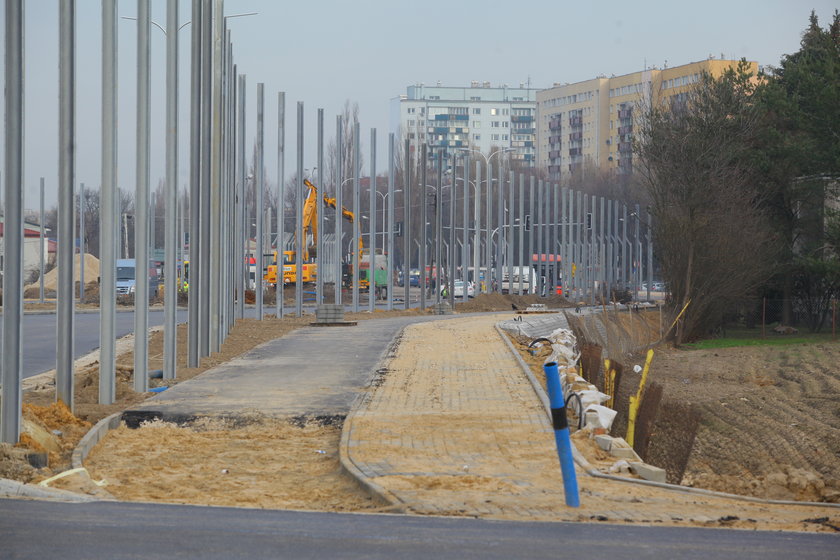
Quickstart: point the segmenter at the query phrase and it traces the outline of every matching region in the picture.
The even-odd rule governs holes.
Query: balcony
[[[532,122],[534,119],[534,117],[530,115],[526,115],[528,116],[512,116],[511,119],[512,122]]]
[[[630,126],[622,126],[618,128],[618,133],[620,136],[624,136],[632,133],[632,129],[633,129],[632,125]]]
[[[577,127],[582,126],[582,117],[576,116],[574,117],[569,117],[569,125],[573,127]]]
[[[570,148],[569,151],[569,156],[573,156],[572,157],[581,155],[582,151],[582,148]]]
[[[558,133],[558,135],[549,136],[548,140],[549,144],[553,145],[557,144],[557,145],[561,144],[561,137]]]
[[[556,159],[561,157],[561,150],[551,150],[553,151],[549,151],[548,157],[552,160]]]
[[[626,109],[622,110],[618,110],[618,118],[621,119],[628,119],[632,118],[632,109]]]
[[[559,118],[554,118],[549,121],[548,126],[549,130],[559,130],[562,126],[561,119]]]
[[[628,142],[621,142],[623,143],[619,143],[618,148],[619,153],[626,154],[632,153],[632,145]]]
[[[578,141],[582,139],[582,132],[574,132],[569,134],[569,140],[570,142],[574,141]]]
[[[535,129],[533,128],[515,128],[511,129],[511,134],[533,134],[535,133]]]
[[[548,170],[550,174],[560,174],[561,172],[561,166],[559,165],[548,165]]]

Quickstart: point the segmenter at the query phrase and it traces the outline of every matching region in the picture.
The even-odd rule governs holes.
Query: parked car
[[[411,269],[409,273],[409,285],[413,287],[419,287],[420,283],[420,274],[419,270]]]

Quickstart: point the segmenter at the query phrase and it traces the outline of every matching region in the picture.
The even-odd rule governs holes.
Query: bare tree
[[[751,100],[754,87],[749,75],[742,69],[727,73],[717,81],[706,75],[700,86],[670,107],[651,107],[641,125],[641,134],[634,147],[640,159],[639,168],[649,195],[654,218],[653,231],[658,246],[665,279],[669,282],[677,308],[688,307],[676,335],[675,343],[700,336],[719,323],[724,312],[735,301],[752,293],[772,272],[774,250],[773,235],[761,206],[760,191],[756,185],[754,171],[747,160],[748,150],[755,137],[759,120]]]

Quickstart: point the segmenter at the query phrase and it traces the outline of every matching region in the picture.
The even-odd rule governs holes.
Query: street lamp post
[[[479,150],[463,149],[463,151],[476,153],[480,155],[484,158],[487,172],[487,199],[486,220],[487,224],[486,255],[487,274],[485,276],[486,280],[490,278],[492,255],[492,244],[490,238],[490,227],[492,215],[492,198],[490,195],[493,180],[492,173],[491,161],[494,156],[505,153],[515,151],[512,147],[496,151],[487,156]],[[501,180],[499,184],[498,198],[500,207],[499,214],[499,223],[503,222],[503,217],[501,216],[502,188]],[[500,290],[501,276],[500,264],[496,263],[496,272],[497,290]],[[481,176],[477,174],[477,182]]]

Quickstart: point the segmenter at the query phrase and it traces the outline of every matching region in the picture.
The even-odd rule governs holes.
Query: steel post
[[[78,228],[79,232],[78,240],[79,246],[79,302],[83,303],[85,299],[85,255],[86,251],[85,242],[85,196],[85,185],[81,182],[79,192]]]
[[[402,197],[403,203],[403,231],[402,229],[404,247],[403,254],[403,270],[404,308],[407,310],[410,306],[410,279],[411,261],[410,257],[411,251],[411,199],[410,195],[411,187],[411,170],[410,141],[407,137],[405,141],[404,164],[404,181]]]
[[[386,282],[387,298],[387,310],[393,310],[393,260],[395,255],[394,244],[394,233],[395,221],[394,210],[395,154],[395,137],[394,133],[389,133],[388,156],[388,202],[387,227],[388,231],[387,238],[387,278]],[[374,285],[373,274],[373,259],[371,262],[371,290]]]
[[[297,102],[297,172],[295,226],[296,253],[297,279],[295,286],[296,316],[300,318],[302,314],[303,280],[303,251],[304,235],[302,219],[303,215],[303,208],[304,186],[303,180],[304,168],[304,102]]]
[[[22,0],[6,0],[4,40],[4,85],[5,89],[4,108],[5,115],[4,142],[5,157],[4,192],[5,211],[4,222],[3,321],[1,356],[2,396],[0,407],[0,439],[3,443],[16,444],[20,435],[22,398],[21,385],[22,345],[21,326],[23,299],[23,176],[24,54],[24,8]]]
[[[352,248],[350,252],[352,263],[353,278],[352,283],[352,309],[355,313],[359,311],[359,291],[361,255],[359,247],[361,214],[360,209],[360,156],[361,152],[360,139],[360,127],[358,122],[355,122],[353,128],[353,160],[352,167],[353,171],[352,190],[352,201],[355,218],[352,224],[351,244]],[[337,212],[340,213],[341,209],[337,207]],[[369,289],[373,288],[369,283]]]
[[[326,260],[324,256],[324,207],[323,200],[325,191],[324,180],[324,108],[319,108],[317,112],[317,185],[320,190],[317,194],[315,203],[317,214],[317,240],[316,255],[317,259],[316,296],[316,306],[325,303],[324,290],[324,275],[327,271]]]
[[[200,334],[200,356],[205,357],[210,355],[210,312],[211,240],[211,218],[212,160],[212,38],[213,0],[203,0],[201,16],[201,157],[200,226],[201,230],[199,247],[201,254],[197,279],[200,284],[200,318],[199,322]]]
[[[116,395],[115,378],[115,319],[117,232],[118,199],[117,180],[117,99],[118,90],[117,69],[117,21],[116,0],[102,0],[102,76],[101,87],[102,98],[101,151],[100,226],[100,332],[99,387],[98,404],[113,404]]]
[[[377,209],[376,158],[376,129],[372,127],[370,135],[370,151],[369,194],[369,211],[370,215],[369,226],[369,243],[370,265],[369,272],[372,285],[369,290],[368,299],[368,311],[372,313],[375,309],[376,294],[375,283],[375,261],[376,249]]]
[[[277,227],[276,250],[275,314],[276,318],[282,318],[284,313],[284,261],[285,239],[285,109],[285,92],[281,90],[278,94],[278,116],[277,179],[278,183],[277,190]],[[320,274],[318,277],[320,287]]]
[[[255,250],[255,291],[256,313],[258,320],[263,320],[264,316],[263,303],[263,288],[264,222],[264,192],[265,188],[264,167],[264,83],[257,83],[257,125],[255,170],[256,200],[255,214],[256,222]]]
[[[344,136],[342,115],[338,115],[336,121],[336,140],[335,171],[336,175],[335,188],[336,209],[335,216],[335,243],[336,267],[336,274],[334,282],[334,303],[337,305],[342,305],[343,263],[342,254],[343,256],[343,219],[341,210],[343,202],[343,173],[344,169],[343,136]]]
[[[526,260],[524,252],[524,238],[526,233],[525,226],[525,208],[524,204],[525,198],[525,183],[524,174],[520,172],[519,179],[519,215],[520,223],[519,228],[518,253],[519,257],[518,261],[519,275],[518,295],[523,295],[524,291],[524,284],[526,267],[530,268],[530,263]]]
[[[45,239],[44,235],[45,231],[44,223],[45,219],[44,200],[44,187],[45,177],[40,177],[39,204],[39,288],[39,303],[44,304],[44,298],[45,251],[45,247],[44,243]]]
[[[177,324],[176,320],[177,300],[177,264],[176,247],[178,243],[176,217],[178,198],[177,182],[178,132],[178,0],[168,0],[167,7],[167,45],[166,84],[167,93],[166,104],[166,177],[165,240],[164,249],[165,253],[164,290],[165,303],[164,316],[164,345],[163,378],[168,379],[176,378],[177,352]]]
[[[419,199],[421,206],[421,221],[420,236],[421,236],[419,261],[420,274],[419,287],[421,288],[420,301],[420,306],[421,310],[425,310],[428,279],[427,270],[427,228],[428,224],[427,195],[426,185],[427,177],[427,167],[428,159],[427,144],[423,143],[421,146],[421,160],[420,195]]]
[[[201,307],[200,294],[200,267],[201,169],[201,78],[202,44],[201,40],[203,0],[192,0],[191,58],[190,109],[190,164],[189,229],[189,271],[186,275],[188,294],[188,367],[198,367],[200,356],[200,311]]]

